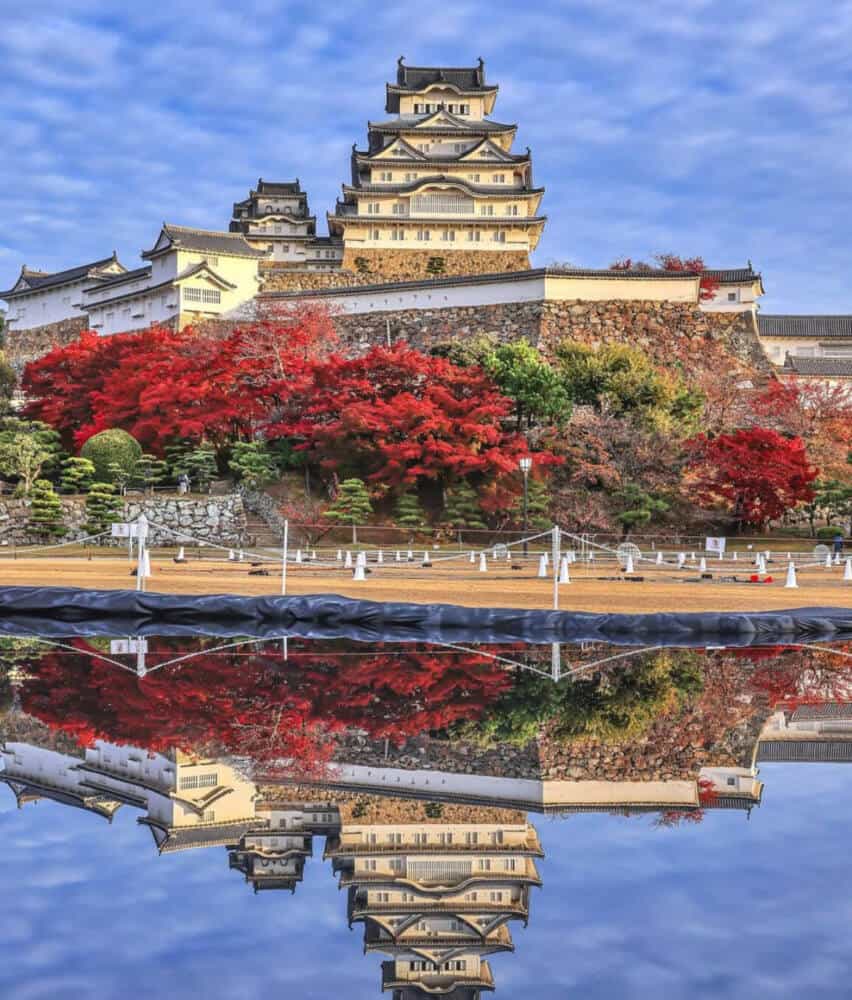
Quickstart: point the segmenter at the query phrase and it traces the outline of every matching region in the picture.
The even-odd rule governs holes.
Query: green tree
[[[45,463],[50,459],[51,454],[39,441],[34,434],[19,433],[5,440],[0,440],[0,475],[17,480],[23,493],[28,494],[34,482],[39,476]]]
[[[208,490],[212,481],[218,473],[218,469],[215,451],[211,445],[204,443],[182,454],[176,461],[173,467],[174,472],[178,475],[185,474],[201,493]]]
[[[556,348],[556,365],[562,377],[566,390],[576,405],[584,405],[620,417],[630,416],[660,430],[679,429],[685,433],[695,428],[702,406],[702,396],[684,385],[677,377],[658,371],[642,351],[625,345],[610,345],[596,349],[571,341],[563,341]]]
[[[444,274],[446,270],[446,263],[445,258],[438,256],[432,256],[428,258],[426,268],[427,273],[431,275],[436,276]]]
[[[69,457],[62,462],[61,490],[66,493],[78,494],[86,492],[94,479],[95,471],[95,466],[89,459],[81,457]]]
[[[29,492],[30,506],[29,529],[40,538],[47,538],[63,535],[65,530],[61,500],[54,490],[53,485],[48,479],[36,479]]]
[[[168,477],[168,467],[166,462],[153,455],[145,453],[141,456],[136,463],[130,480],[132,484],[147,490],[163,483]]]
[[[613,498],[621,509],[615,516],[622,527],[622,538],[626,539],[632,529],[648,524],[657,515],[664,513],[669,509],[669,505],[666,501],[647,492],[635,484],[627,483],[613,494]]]
[[[480,504],[479,496],[469,483],[463,481],[445,492],[445,504],[442,519],[445,523],[457,529],[482,529],[486,528]]]
[[[551,497],[547,486],[539,480],[529,478],[528,485],[527,520],[528,526],[536,530],[546,530],[552,527],[553,522],[550,516]],[[517,524],[523,524],[523,493],[516,497],[511,512],[513,522]]]
[[[5,350],[0,350],[0,413],[8,413],[10,409],[14,393],[17,387],[17,376],[14,370],[8,362],[6,355]],[[0,327],[0,345],[4,342],[2,338],[2,327]]]
[[[536,348],[523,339],[511,343],[499,345],[485,356],[483,366],[503,393],[514,401],[516,427],[519,432],[524,427],[529,428],[535,424],[547,424],[564,425],[570,416],[572,407],[571,398],[561,375],[541,355]]]
[[[852,482],[842,482],[836,479],[821,480],[814,484],[815,496],[813,501],[807,505],[812,535],[815,534],[815,518],[818,511],[822,512],[828,524],[832,523],[835,519],[841,521],[845,529],[849,529],[852,518]]]
[[[394,523],[399,526],[414,529],[420,528],[425,524],[426,518],[425,512],[419,501],[417,494],[413,491],[407,491],[399,496],[394,507]]]
[[[102,482],[112,482],[117,468],[123,469],[126,473],[131,473],[136,463],[142,454],[142,446],[129,434],[120,428],[113,428],[99,433],[91,437],[85,442],[80,451],[81,456],[90,460],[95,465],[95,478]]]
[[[372,502],[364,482],[358,478],[349,478],[340,483],[335,501],[323,512],[323,516],[338,524],[351,524],[353,532],[353,544],[357,543],[357,525],[365,523],[373,512]]]
[[[257,441],[251,442],[238,442],[233,445],[229,462],[229,470],[247,486],[252,489],[256,489],[276,479],[277,468],[275,458],[264,443]]]
[[[86,506],[87,522],[85,526],[86,531],[93,534],[107,530],[112,523],[121,520],[123,509],[123,504],[121,499],[117,494],[114,483],[93,482],[86,497]]]

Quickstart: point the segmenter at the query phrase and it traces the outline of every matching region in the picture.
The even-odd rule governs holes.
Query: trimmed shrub
[[[95,467],[95,479],[101,482],[112,482],[117,467],[131,475],[143,453],[141,445],[126,431],[115,428],[97,434],[87,440],[80,451],[81,457],[89,459]]]

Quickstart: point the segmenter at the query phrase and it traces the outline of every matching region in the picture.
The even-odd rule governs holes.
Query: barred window
[[[427,194],[414,197],[412,207],[415,212],[434,214],[449,214],[466,215],[473,214],[474,208],[474,203],[472,199],[461,195],[449,194]]]
[[[221,300],[221,292],[217,289],[190,287],[184,289],[184,300],[190,302],[199,302],[207,304],[220,304]]]
[[[218,785],[218,772],[212,772],[212,773],[181,776],[179,787],[182,790],[186,790],[210,787],[214,787]]]

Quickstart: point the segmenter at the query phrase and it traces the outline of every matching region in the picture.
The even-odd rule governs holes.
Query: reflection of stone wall
[[[528,270],[530,266],[528,253],[521,251],[477,251],[424,249],[420,250],[366,250],[347,248],[344,253],[343,269],[364,275],[371,281],[402,281],[424,279],[442,276],[490,274]],[[441,260],[443,267],[440,274],[428,271],[430,260]]]
[[[88,327],[88,316],[82,316],[21,331],[10,330],[6,334],[6,355],[9,362],[18,374],[22,372],[25,365],[30,361],[38,359],[55,347],[70,344]]]

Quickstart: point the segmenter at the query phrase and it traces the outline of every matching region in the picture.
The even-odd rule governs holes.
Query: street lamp
[[[522,510],[524,539],[523,540],[523,553],[525,560],[528,554],[527,527],[528,529],[528,481],[529,473],[532,467],[533,461],[530,456],[524,456],[519,459],[519,466],[523,476],[523,505]]]

